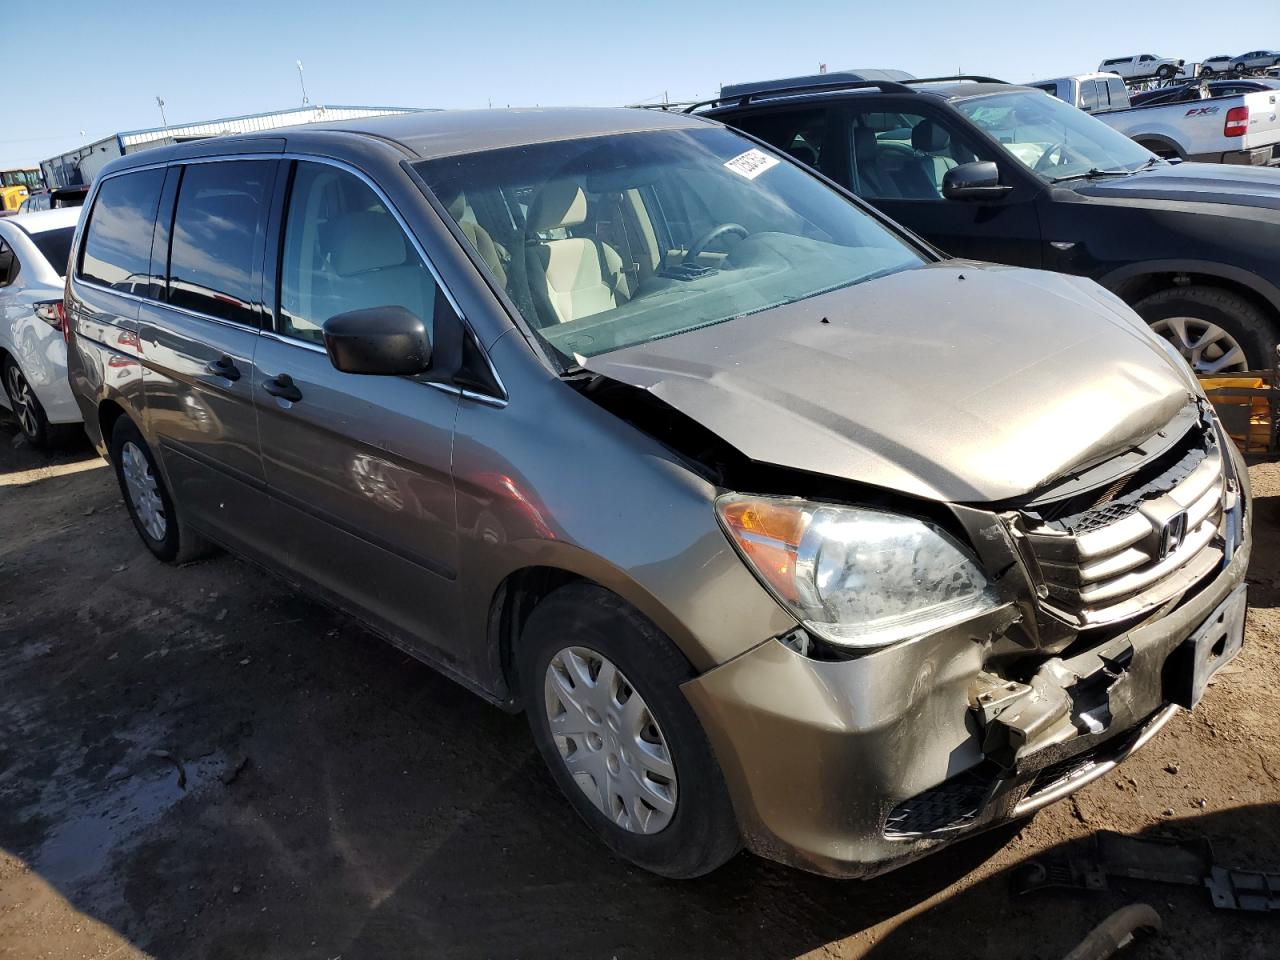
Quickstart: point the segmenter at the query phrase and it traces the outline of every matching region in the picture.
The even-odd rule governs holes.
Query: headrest
[[[950,142],[950,136],[947,130],[930,120],[924,119],[912,129],[912,147],[920,152],[933,153],[946,149]]]
[[[460,191],[451,199],[447,200],[445,205],[450,216],[456,221],[460,221],[468,209],[465,194]]]
[[[334,223],[332,231],[333,241],[332,259],[334,271],[341,276],[349,276],[377,269],[402,265],[406,260],[405,236],[395,219],[384,211],[357,211],[342,216]]]
[[[873,128],[859,126],[854,128],[854,146],[855,154],[864,157],[874,154],[878,148],[878,144]]]
[[[528,213],[527,228],[530,233],[537,233],[560,227],[568,227],[581,224],[586,220],[587,208],[586,196],[581,186],[574,180],[548,182],[538,193]]]
[[[811,145],[804,143],[794,143],[785,149],[793,158],[809,166],[815,166],[818,159],[818,153]]]

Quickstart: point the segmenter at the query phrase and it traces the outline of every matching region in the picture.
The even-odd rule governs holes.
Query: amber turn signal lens
[[[728,530],[739,547],[778,595],[791,602],[798,600],[795,578],[795,565],[797,550],[808,519],[802,505],[755,500],[730,500],[721,504],[721,515]]]

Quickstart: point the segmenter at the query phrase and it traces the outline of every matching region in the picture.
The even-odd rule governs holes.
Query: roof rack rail
[[[695,104],[695,101],[671,101],[664,103],[641,103],[627,104],[626,108],[635,109],[660,110],[666,112],[683,108]]]
[[[1007,82],[999,79],[980,75],[955,75],[950,76],[905,80],[901,83],[912,85],[953,81],[963,81],[984,83],[1007,84]]]
[[[807,84],[769,88],[731,96],[714,98],[692,104],[684,109],[683,113],[691,113],[700,108],[730,103],[740,106],[745,106],[754,100],[804,93],[823,92],[872,88],[888,93],[914,93],[901,81],[872,80],[866,81]]]

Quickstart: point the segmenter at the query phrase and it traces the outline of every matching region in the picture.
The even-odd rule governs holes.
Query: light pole
[[[306,92],[305,83],[303,72],[303,65],[301,60],[297,60],[296,63],[302,95],[302,105],[305,106],[309,105],[309,99]]]
[[[155,98],[161,114],[162,120],[162,125],[166,127],[168,126],[164,110],[165,102],[160,96],[156,96]]]

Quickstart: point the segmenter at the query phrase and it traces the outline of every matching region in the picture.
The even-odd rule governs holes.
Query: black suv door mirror
[[[951,200],[991,200],[1000,198],[1007,194],[1012,188],[999,182],[999,170],[996,163],[991,161],[976,161],[959,165],[947,171],[943,177],[942,192],[945,198]]]
[[[375,375],[410,375],[422,373],[428,369],[431,356],[431,347],[424,323],[415,314],[401,306],[383,306],[351,311],[333,316],[323,324],[323,333],[326,350],[333,366],[342,372]]]

